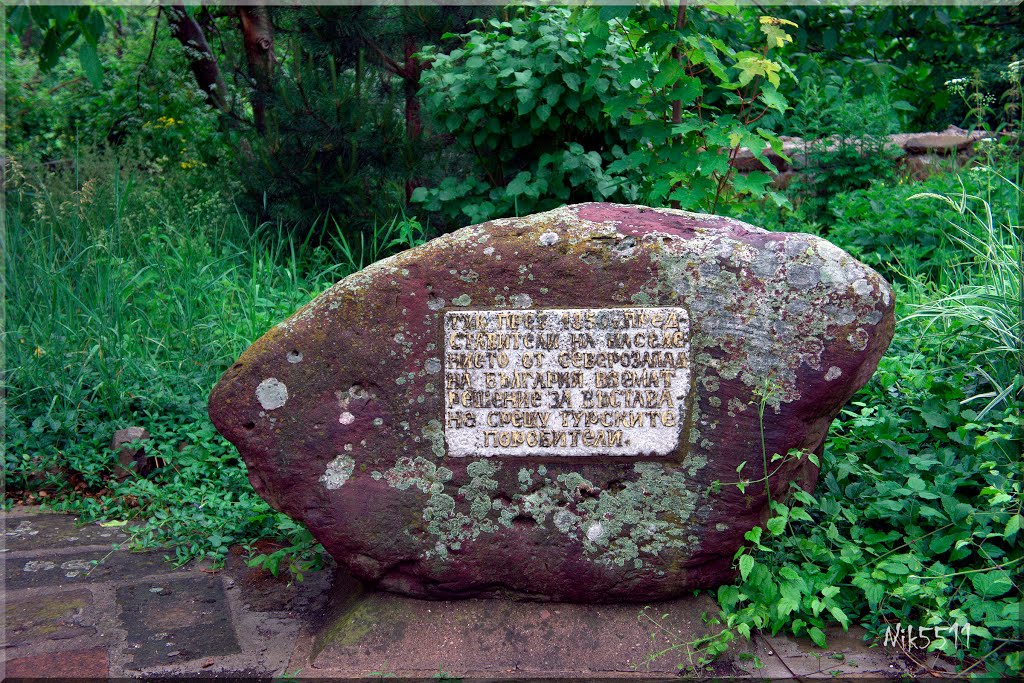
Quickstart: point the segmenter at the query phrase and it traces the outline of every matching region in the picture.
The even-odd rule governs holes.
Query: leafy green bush
[[[873,182],[890,180],[895,177],[901,152],[887,137],[898,130],[898,121],[888,94],[888,83],[878,78],[872,92],[859,96],[854,96],[851,85],[834,76],[821,84],[813,81],[802,85],[794,112],[787,120],[788,133],[804,138],[805,144],[800,161],[796,165],[799,175],[792,187],[800,201],[806,204],[805,211],[827,216],[831,198],[842,192],[870,187]]]
[[[118,15],[120,30],[109,30],[95,48],[105,68],[99,81],[89,78],[78,56],[54,57],[47,70],[41,70],[33,48],[23,48],[18,36],[8,33],[5,49],[7,138],[5,152],[27,166],[39,162],[72,167],[80,150],[103,147],[120,148],[120,154],[155,172],[181,168],[191,170],[217,167],[221,180],[233,147],[232,135],[221,127],[217,114],[206,105],[189,72],[187,57],[170,35],[165,21],[152,24],[149,13],[112,8]]]
[[[853,86],[855,96],[869,95],[877,77],[892,78],[892,100],[899,113],[903,131],[941,130],[952,124],[961,126],[969,110],[943,87],[950,74],[968,76],[982,83],[982,89],[1001,101],[1007,88],[999,73],[1012,55],[1019,55],[1022,45],[1020,32],[1011,28],[1019,26],[1019,10],[1012,5],[961,6],[890,3],[852,8],[838,4],[822,4],[815,6],[794,6],[779,10],[780,15],[800,25],[791,32],[794,38],[793,66],[799,83],[824,82],[836,77]],[[1006,117],[996,115],[986,120],[982,127],[993,127]]]
[[[762,171],[738,176],[729,164],[741,147],[748,147],[763,161],[765,144],[782,149],[771,129],[788,105],[778,89],[788,68],[768,55],[789,42],[786,22],[734,8],[681,8],[520,9],[510,21],[491,20],[487,26],[459,37],[465,46],[446,55],[429,48],[424,54],[434,65],[424,76],[424,93],[440,124],[474,160],[473,172],[451,174],[436,187],[417,187],[413,200],[454,220],[464,215],[474,222],[498,216],[528,213],[578,201],[625,201],[714,211],[739,195],[777,196],[765,189],[771,177]]]
[[[566,203],[590,200],[637,200],[637,188],[621,173],[608,173],[608,165],[627,154],[619,127],[628,124],[624,114],[607,116],[604,109],[613,97],[628,90],[614,76],[632,62],[625,39],[616,37],[595,49],[588,49],[587,36],[573,22],[571,9],[553,7],[540,9],[519,8],[509,21],[489,20],[485,26],[458,37],[464,46],[445,54],[435,47],[425,49],[422,56],[433,64],[423,75],[423,95],[440,128],[454,137],[473,165],[443,179],[436,188],[418,187],[411,198],[428,210],[440,212],[450,220],[478,222],[497,216],[532,213]]]

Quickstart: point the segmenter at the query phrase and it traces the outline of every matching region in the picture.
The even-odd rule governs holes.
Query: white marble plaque
[[[450,311],[444,313],[445,436],[448,456],[628,456],[667,455],[677,446],[685,416],[686,399],[690,386],[690,327],[686,309],[673,307],[577,309]]]

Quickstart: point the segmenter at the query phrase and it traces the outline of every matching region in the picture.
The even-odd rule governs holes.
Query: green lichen
[[[425,459],[402,458],[396,466],[383,475],[375,476],[402,490],[415,488],[429,496],[423,509],[424,531],[432,537],[433,545],[424,552],[425,557],[443,561],[465,544],[502,527],[511,527],[517,517],[528,517],[542,529],[550,522],[561,534],[581,543],[586,554],[600,564],[638,568],[667,550],[688,550],[695,546],[693,520],[700,497],[689,480],[707,463],[701,458],[685,462],[686,473],[672,469],[661,463],[636,463],[633,468],[638,478],[623,484],[615,491],[603,490],[577,472],[565,472],[552,479],[525,468],[518,470],[519,491],[507,502],[493,496],[500,486],[496,478],[501,466],[490,460],[474,461],[467,466],[467,481],[452,494],[445,487],[452,474],[444,468],[431,469]]]
[[[384,479],[390,486],[399,490],[406,490],[414,487],[424,493],[440,493],[444,488],[444,483],[452,479],[452,471],[445,467],[438,467],[433,463],[425,458],[418,456],[414,459],[406,456],[399,458],[395,465],[385,473],[374,471],[371,475],[373,479],[378,480]]]
[[[446,452],[445,445],[445,440],[442,426],[438,420],[431,420],[422,428],[421,432],[426,439],[431,443],[431,450],[435,457],[441,458],[445,456]]]

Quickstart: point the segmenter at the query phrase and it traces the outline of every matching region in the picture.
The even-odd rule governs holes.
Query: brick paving
[[[124,529],[77,524],[74,517],[19,506],[4,514],[3,578],[4,658],[0,678],[180,678],[185,677],[428,678],[446,675],[470,679],[583,678],[665,678],[676,676],[689,660],[684,647],[672,647],[707,633],[700,615],[715,608],[709,597],[688,598],[643,609],[640,605],[571,605],[474,600],[433,602],[368,591],[344,573],[324,569],[295,584],[247,567],[240,556],[232,554],[222,571],[200,565],[175,569],[162,551],[132,553],[122,547],[129,538]],[[718,677],[793,678],[895,677],[905,672],[902,658],[892,651],[867,647],[851,628],[851,634],[836,633],[824,653],[796,639],[760,637],[738,646],[714,665]]]
[[[175,569],[162,551],[132,553],[121,547],[129,538],[123,529],[91,525],[79,526],[74,516],[40,512],[37,508],[17,507],[5,514],[3,602],[6,620],[4,638],[6,677],[100,677],[224,676],[269,677],[287,671],[305,614],[321,612],[331,580],[331,572],[320,572],[293,586],[247,567],[239,557],[232,556],[223,570],[214,572],[204,565]]]

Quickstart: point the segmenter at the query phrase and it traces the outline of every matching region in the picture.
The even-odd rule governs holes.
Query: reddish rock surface
[[[765,518],[767,506],[764,483],[752,483],[742,492],[734,485],[738,465],[753,482],[763,479],[762,434],[767,455],[820,451],[830,423],[853,393],[868,380],[892,337],[893,293],[881,276],[824,240],[804,234],[773,233],[726,218],[622,205],[583,204],[523,218],[499,220],[457,231],[349,276],[252,345],[223,377],[210,398],[210,414],[217,428],[240,449],[255,489],[276,508],[305,523],[333,556],[359,577],[386,589],[433,598],[497,595],[564,601],[649,601],[732,579],[732,557],[745,532]],[[679,414],[685,426],[676,450],[663,457],[450,457],[446,452],[442,322],[446,310],[632,307],[685,307],[689,316],[692,389]],[[770,465],[770,489],[775,498],[786,496],[792,482],[812,489],[818,472],[805,456]]]
[[[103,680],[109,678],[108,655],[106,648],[99,647],[86,650],[69,651],[18,658],[6,661],[6,678],[11,679],[89,679]]]

